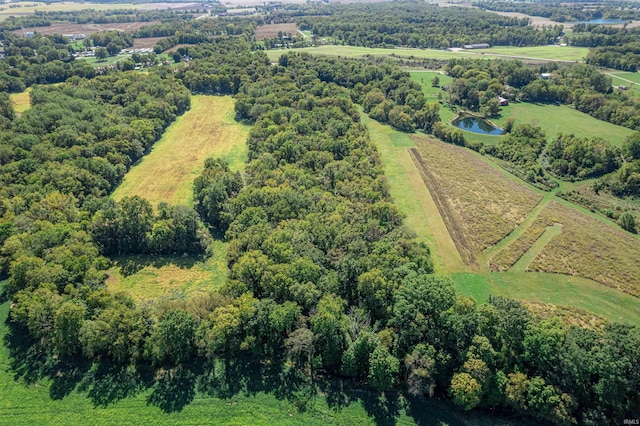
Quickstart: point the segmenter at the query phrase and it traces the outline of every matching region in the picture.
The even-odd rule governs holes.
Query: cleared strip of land
[[[155,205],[159,202],[165,201],[171,204],[192,204],[192,181],[202,171],[205,159],[209,157],[222,157],[230,163],[230,167],[235,170],[243,170],[247,152],[246,143],[249,127],[236,122],[234,118],[234,101],[230,96],[220,97],[200,95],[192,97],[190,109],[167,129],[162,139],[155,144],[150,153],[128,172],[120,186],[113,192],[113,197],[118,200],[124,197],[137,195],[145,198]]]
[[[362,122],[368,127],[371,139],[376,145],[383,163],[385,175],[389,184],[389,189],[395,203],[401,211],[407,215],[405,221],[406,225],[417,233],[418,240],[424,242],[430,247],[435,267],[438,273],[463,272],[469,270],[464,264],[452,239],[448,232],[430,193],[423,181],[409,154],[408,149],[416,147],[408,134],[396,131],[389,126],[381,124],[370,118],[365,114],[361,114]]]

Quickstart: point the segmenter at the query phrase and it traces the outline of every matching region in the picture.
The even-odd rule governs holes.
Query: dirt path
[[[471,247],[464,234],[461,226],[456,219],[450,206],[443,195],[440,192],[436,182],[423,159],[415,148],[410,148],[409,152],[415,165],[419,172],[421,177],[428,189],[439,211],[443,221],[453,241],[462,260],[465,265],[479,269],[479,265]]]

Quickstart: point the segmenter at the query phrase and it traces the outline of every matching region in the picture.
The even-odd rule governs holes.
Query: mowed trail
[[[172,204],[192,204],[192,189],[193,181],[203,169],[204,160],[209,157],[221,157],[228,161],[233,170],[241,170],[244,166],[247,151],[246,144],[249,127],[236,122],[233,118],[234,114],[234,100],[230,97],[198,95],[191,98],[191,109],[181,116],[168,128],[163,136],[146,156],[127,173],[122,182],[113,193],[113,198],[119,200],[124,197],[137,195],[147,199],[153,206],[162,201]]]

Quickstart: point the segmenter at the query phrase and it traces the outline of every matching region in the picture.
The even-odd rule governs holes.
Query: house
[[[500,96],[499,95],[498,99],[500,106],[508,106],[509,104],[509,100]]]
[[[470,49],[481,49],[490,48],[490,44],[486,43],[480,43],[478,44],[473,44],[463,45],[462,48],[465,49],[469,50]]]
[[[541,73],[540,76],[541,79],[546,80],[550,79],[551,77],[551,73]]]

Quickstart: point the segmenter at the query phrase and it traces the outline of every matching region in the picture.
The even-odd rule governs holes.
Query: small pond
[[[618,19],[610,19],[600,18],[598,19],[593,19],[586,21],[581,21],[569,22],[572,24],[591,24],[610,25],[623,24],[628,21],[624,20]]]
[[[468,131],[476,133],[492,135],[500,135],[503,133],[503,129],[498,128],[494,126],[487,121],[481,118],[472,116],[466,116],[464,117],[458,118],[453,121],[452,120],[452,124],[462,130]]]

